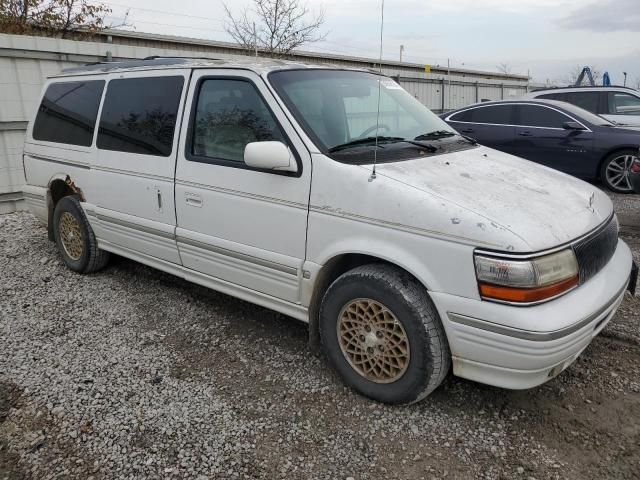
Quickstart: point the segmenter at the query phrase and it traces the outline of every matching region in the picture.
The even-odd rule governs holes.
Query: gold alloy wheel
[[[72,260],[76,261],[81,258],[83,251],[83,240],[79,224],[74,216],[68,212],[63,212],[60,218],[59,225],[59,234],[62,245],[66,253]]]
[[[344,356],[355,371],[365,378],[376,383],[391,383],[400,379],[408,367],[410,358],[410,350],[408,338],[402,325],[391,311],[381,303],[371,299],[360,298],[353,300],[344,306],[339,315],[337,329],[337,335],[341,350]]]

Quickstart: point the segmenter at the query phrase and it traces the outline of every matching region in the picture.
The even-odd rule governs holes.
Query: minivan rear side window
[[[132,78],[111,80],[108,85],[98,131],[97,145],[99,149],[167,157],[171,154],[178,110],[185,77],[179,76],[158,77]]]
[[[105,82],[101,80],[61,82],[50,84],[46,90],[35,119],[32,137],[36,140],[81,146],[91,146],[95,128],[96,119]]]

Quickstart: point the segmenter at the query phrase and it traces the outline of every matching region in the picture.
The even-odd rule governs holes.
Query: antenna
[[[378,138],[379,134],[380,116],[381,90],[382,76],[382,65],[383,43],[384,15],[384,0],[381,1],[381,16],[380,39],[379,66],[378,89],[377,111],[376,124],[376,128],[374,156],[374,160],[372,172],[369,181],[373,181],[376,177],[377,152],[378,150]]]

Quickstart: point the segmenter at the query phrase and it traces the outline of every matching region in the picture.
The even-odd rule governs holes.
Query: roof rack
[[[145,57],[141,60],[145,61],[165,59],[178,59],[199,60],[222,60],[219,58],[210,57],[196,56],[170,56],[155,55],[151,56]]]
[[[119,69],[162,66],[172,66],[184,64],[197,60],[216,61],[223,61],[217,58],[201,57],[160,56],[151,56],[140,59],[130,59],[115,61],[102,61],[85,64],[81,66],[76,66],[63,69],[62,72],[67,73],[78,72],[105,71]]]
[[[614,85],[605,86],[599,85],[592,86],[588,85],[582,85],[578,86],[557,86],[534,88],[530,92],[536,92],[549,90],[566,89],[577,89],[584,88],[582,89],[597,88],[617,88],[630,90],[635,91],[633,87]]]

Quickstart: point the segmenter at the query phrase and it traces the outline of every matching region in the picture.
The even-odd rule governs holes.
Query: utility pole
[[[400,50],[399,61],[402,62],[403,60],[403,54],[405,49],[404,45],[400,45]]]
[[[451,77],[450,64],[450,60],[448,57],[447,62],[447,66],[448,86],[448,107],[447,105],[448,110],[451,110]]]
[[[258,53],[257,36],[257,32],[255,22],[253,22],[254,40],[255,54],[255,58],[258,58]]]

